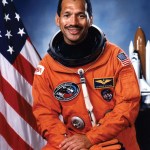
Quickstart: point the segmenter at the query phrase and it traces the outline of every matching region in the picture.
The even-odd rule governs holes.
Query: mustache
[[[68,25],[70,26],[66,26],[65,28],[70,29],[68,28],[73,28],[82,29],[82,27],[78,25]]]

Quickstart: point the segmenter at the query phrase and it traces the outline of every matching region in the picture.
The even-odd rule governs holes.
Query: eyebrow
[[[83,11],[79,11],[79,12],[74,13],[78,15],[81,14],[85,14],[83,15],[87,14]],[[61,14],[73,13],[71,11],[67,10],[68,11],[65,11]]]

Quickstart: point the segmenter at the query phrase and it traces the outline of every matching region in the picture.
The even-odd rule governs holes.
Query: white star
[[[19,22],[20,17],[19,14],[15,13],[16,16],[15,17]]]
[[[4,5],[9,3],[6,1],[6,0],[2,0],[3,5],[6,6]]]
[[[6,23],[9,19],[10,21],[9,14],[7,14],[6,16],[6,13],[4,18],[6,21]]]
[[[10,52],[11,56],[13,52],[14,52],[13,47],[9,46],[9,49],[6,51]]]
[[[23,34],[25,34],[24,29],[25,28],[20,29],[19,27],[19,31],[18,34],[20,34],[22,38]]]
[[[11,31],[8,31],[7,29],[7,33],[4,35],[8,37],[9,40],[10,38],[12,35],[11,36]]]
[[[2,37],[1,32],[0,30],[0,37]]]

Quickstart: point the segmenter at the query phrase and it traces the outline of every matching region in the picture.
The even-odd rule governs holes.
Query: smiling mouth
[[[78,34],[81,30],[81,28],[77,27],[69,27],[67,28],[70,34],[74,35]]]
[[[80,30],[73,29],[69,29],[69,32],[74,35],[78,34],[80,31]]]

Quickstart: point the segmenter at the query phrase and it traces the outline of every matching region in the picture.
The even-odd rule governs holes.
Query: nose
[[[72,17],[71,15],[71,20],[70,21],[71,25],[77,25],[78,23],[78,17],[74,15]]]

